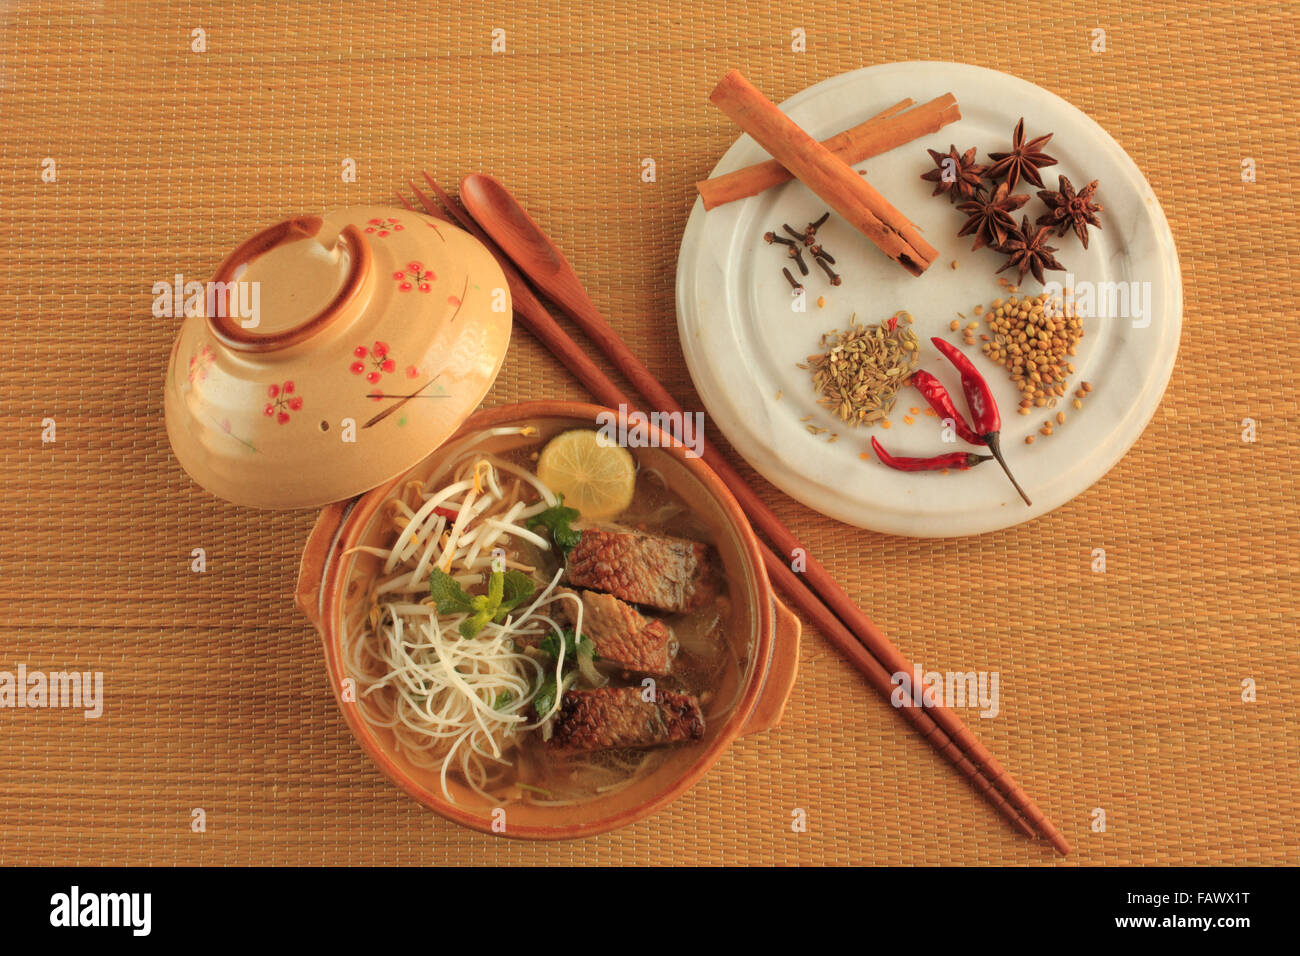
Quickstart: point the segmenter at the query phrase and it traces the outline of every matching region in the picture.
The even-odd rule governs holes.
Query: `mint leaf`
[[[435,600],[439,614],[452,614],[468,612],[472,610],[471,598],[455,578],[441,569],[435,568],[430,574],[430,595]]]
[[[531,597],[535,589],[534,583],[528,575],[518,570],[509,570],[502,575],[502,598],[493,619],[498,622],[502,621],[509,612]],[[493,572],[493,577],[497,576],[500,572]]]
[[[490,609],[494,612],[499,607],[504,594],[504,576],[501,572],[493,571],[489,576],[488,591],[485,602],[478,606],[482,609]]]
[[[563,495],[559,495],[557,504],[552,506],[528,519],[526,525],[530,530],[542,525],[549,531],[552,541],[565,560],[579,542],[582,531],[571,528],[571,522],[581,517],[579,510],[563,505]]]
[[[461,622],[458,629],[461,636],[465,639],[472,639],[479,633],[487,622],[490,616],[482,612],[478,612]]]
[[[430,593],[436,604],[438,613],[443,615],[464,614],[471,615],[458,626],[461,636],[468,639],[477,635],[489,621],[501,622],[509,612],[533,594],[535,585],[525,573],[513,570],[505,573],[494,571],[489,575],[487,595],[471,595],[449,574],[436,568],[430,574]]]

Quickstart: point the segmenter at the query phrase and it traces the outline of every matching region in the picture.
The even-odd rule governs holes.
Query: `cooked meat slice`
[[[605,688],[593,690],[568,691],[564,696],[548,746],[565,751],[591,751],[607,749],[649,747],[699,739],[704,733],[704,719],[696,696],[657,689],[654,702],[643,701],[641,687]]]
[[[611,595],[593,591],[575,591],[561,588],[556,594],[575,595],[583,604],[582,623],[583,635],[591,639],[601,660],[640,673],[662,676],[668,675],[677,646],[672,629],[662,620],[645,617],[635,608]],[[557,616],[565,619],[571,625],[576,625],[577,607],[572,599],[557,601]]]
[[[567,563],[568,580],[573,586],[607,592],[624,601],[646,605],[670,612],[688,611],[705,602],[712,595],[713,579],[708,546],[699,542],[642,532],[613,525],[598,525],[583,528],[579,543],[569,555]]]

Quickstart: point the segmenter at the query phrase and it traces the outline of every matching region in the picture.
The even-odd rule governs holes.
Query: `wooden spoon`
[[[461,179],[459,196],[466,209],[503,251],[540,290],[566,313],[616,366],[632,385],[656,407],[669,412],[681,412],[681,408],[609,325],[583,286],[575,270],[528,213],[499,181],[485,174],[474,174]]]

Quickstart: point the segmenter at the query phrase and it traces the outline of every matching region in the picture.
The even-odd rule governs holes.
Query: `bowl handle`
[[[332,503],[322,511],[308,537],[302,556],[294,598],[295,605],[302,611],[317,630],[323,632],[323,613],[322,604],[324,579],[334,553],[334,546],[352,501]]]
[[[773,596],[775,622],[772,655],[765,681],[754,709],[740,733],[746,735],[771,729],[779,724],[793,688],[798,667],[801,630],[801,621],[780,599]]]

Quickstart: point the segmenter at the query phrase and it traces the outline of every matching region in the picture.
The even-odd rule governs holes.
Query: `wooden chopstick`
[[[488,247],[501,263],[511,290],[514,309],[536,337],[606,406],[635,405],[552,318],[511,262],[452,197],[430,179],[430,185],[453,216]],[[766,544],[762,542],[765,565],[779,588],[811,619],[814,625],[868,680],[887,701],[894,687],[886,670]],[[900,708],[903,715],[936,750],[966,776],[980,793],[1022,833],[1032,838],[1037,835],[1021,815],[1000,794],[922,708]],[[428,213],[446,221],[434,203],[413,183],[408,183]],[[398,193],[399,200],[409,209],[409,203]]]
[[[454,217],[490,249],[504,268],[516,312],[543,344],[606,406],[635,405],[552,318],[510,260],[452,198],[430,179],[430,185]],[[889,674],[765,543],[763,547],[765,565],[780,589],[811,618],[814,624],[888,701],[894,688]],[[933,747],[968,778],[974,787],[1022,833],[1032,838],[1037,833],[979,771],[922,708],[900,708],[903,715]],[[413,183],[408,183],[428,213],[446,221],[436,205]],[[407,209],[412,208],[399,193],[398,198]]]
[[[912,665],[856,605],[820,563],[805,549],[766,503],[753,492],[726,459],[705,439],[702,443],[703,457],[729,488],[778,553],[792,558],[799,553],[805,560],[804,580],[891,674],[912,673]],[[583,288],[571,265],[521,206],[515,210],[511,231],[526,238],[528,228],[536,231],[536,240],[545,243],[552,262],[551,273],[563,282],[551,281],[556,291],[548,293],[559,308],[574,321],[655,408],[681,414],[680,407],[606,321]],[[926,706],[932,717],[1005,796],[1063,854],[1069,853],[1069,843],[1036,804],[974,735],[957,714],[945,706]],[[479,174],[501,193],[510,196],[503,185]]]
[[[425,180],[459,222],[490,249],[501,264],[511,290],[514,308],[531,331],[603,404],[616,407],[621,404],[630,408],[634,405],[547,312],[508,257],[426,172]],[[889,671],[872,653],[791,570],[784,559],[768,545],[764,548],[765,564],[778,587],[811,619],[814,625],[868,680],[888,701],[894,688]],[[1034,831],[1015,806],[993,784],[934,719],[931,708],[896,708],[940,754],[960,770],[994,807],[1024,834],[1034,836]],[[428,214],[447,221],[435,204],[412,182],[410,186]],[[413,208],[399,192],[398,199],[408,209]],[[666,406],[678,407],[667,394]],[[631,375],[629,379],[646,394]],[[736,481],[744,482],[732,471]],[[1009,776],[1003,775],[1004,787]]]

